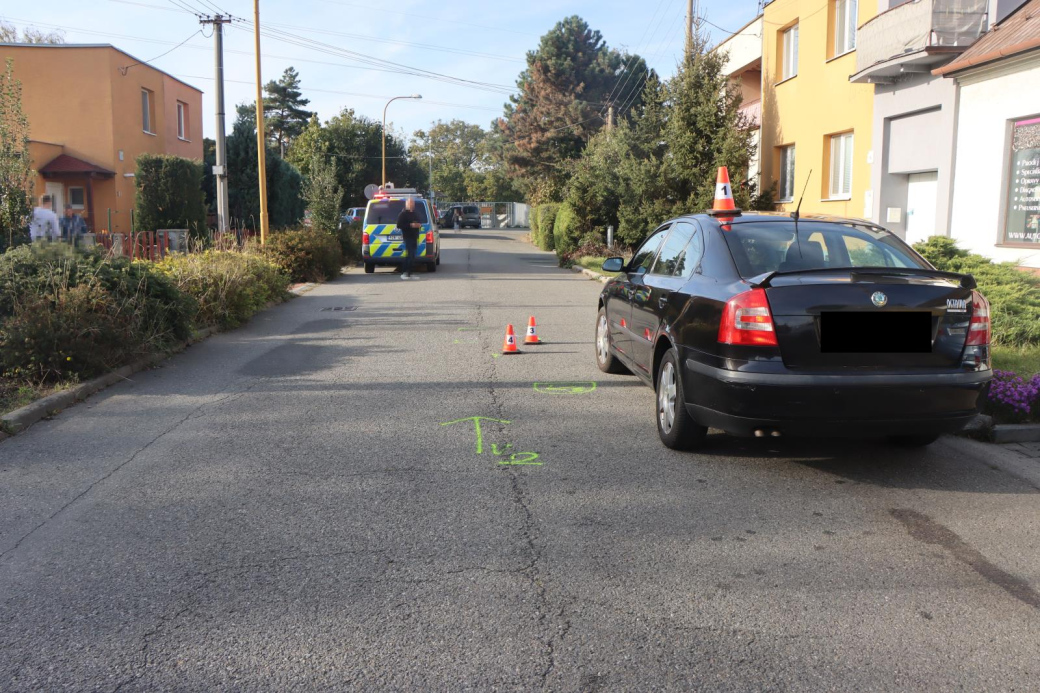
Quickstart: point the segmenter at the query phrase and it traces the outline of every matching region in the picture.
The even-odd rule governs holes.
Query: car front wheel
[[[628,370],[610,350],[610,331],[605,308],[600,308],[597,319],[596,338],[596,348],[597,364],[601,371],[614,374],[628,373]]]
[[[676,352],[673,347],[663,356],[658,370],[656,408],[657,427],[661,440],[667,447],[678,450],[691,450],[701,447],[706,442],[707,427],[697,424],[687,412]]]

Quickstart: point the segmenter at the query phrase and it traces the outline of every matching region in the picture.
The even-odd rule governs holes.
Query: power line
[[[201,34],[201,30],[196,30],[187,38],[172,48],[161,54],[151,59],[137,62],[119,68],[122,75],[125,76],[130,68],[143,64],[148,64],[165,56],[181,47],[197,35]]]
[[[638,56],[638,51],[642,46],[643,42],[663,5],[665,0],[660,1],[634,50],[632,55],[619,76],[616,84],[606,99],[606,104],[600,112],[602,116],[603,111],[614,105],[612,100],[615,92],[621,84],[623,76],[626,79],[631,76],[629,71],[633,63]]]
[[[470,26],[483,29],[526,36],[538,36],[531,33],[502,28],[501,26],[491,26],[458,20],[455,16],[449,18],[415,14],[411,12],[397,11],[378,4],[364,4],[334,0],[319,0],[331,4],[369,10],[375,9],[381,14],[396,14],[405,16],[412,19],[423,19],[449,23],[455,26]]]

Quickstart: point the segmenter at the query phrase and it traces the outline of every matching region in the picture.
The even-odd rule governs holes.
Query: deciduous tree
[[[28,240],[28,223],[32,212],[33,182],[35,176],[29,152],[29,123],[22,109],[22,84],[13,77],[13,60],[7,59],[5,71],[0,74],[0,242],[5,248]]]

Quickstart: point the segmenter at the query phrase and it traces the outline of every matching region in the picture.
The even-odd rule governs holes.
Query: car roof
[[[674,218],[664,223],[669,223],[683,219],[694,219],[702,223],[713,225],[717,227],[753,223],[772,223],[786,221],[793,221],[791,214],[786,212],[777,212],[755,211],[753,212],[741,212],[739,216],[733,217],[719,217],[712,214],[704,213],[689,214]],[[866,227],[887,231],[884,227],[868,220],[815,213],[807,213],[799,215],[799,222],[808,223],[812,222],[851,225]]]

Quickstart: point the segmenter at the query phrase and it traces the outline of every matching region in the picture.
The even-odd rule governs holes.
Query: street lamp
[[[394,101],[400,99],[420,99],[423,97],[419,94],[415,94],[408,96],[399,96],[391,98],[384,107],[382,134],[382,183],[381,187],[386,185],[386,115],[388,106]]]

